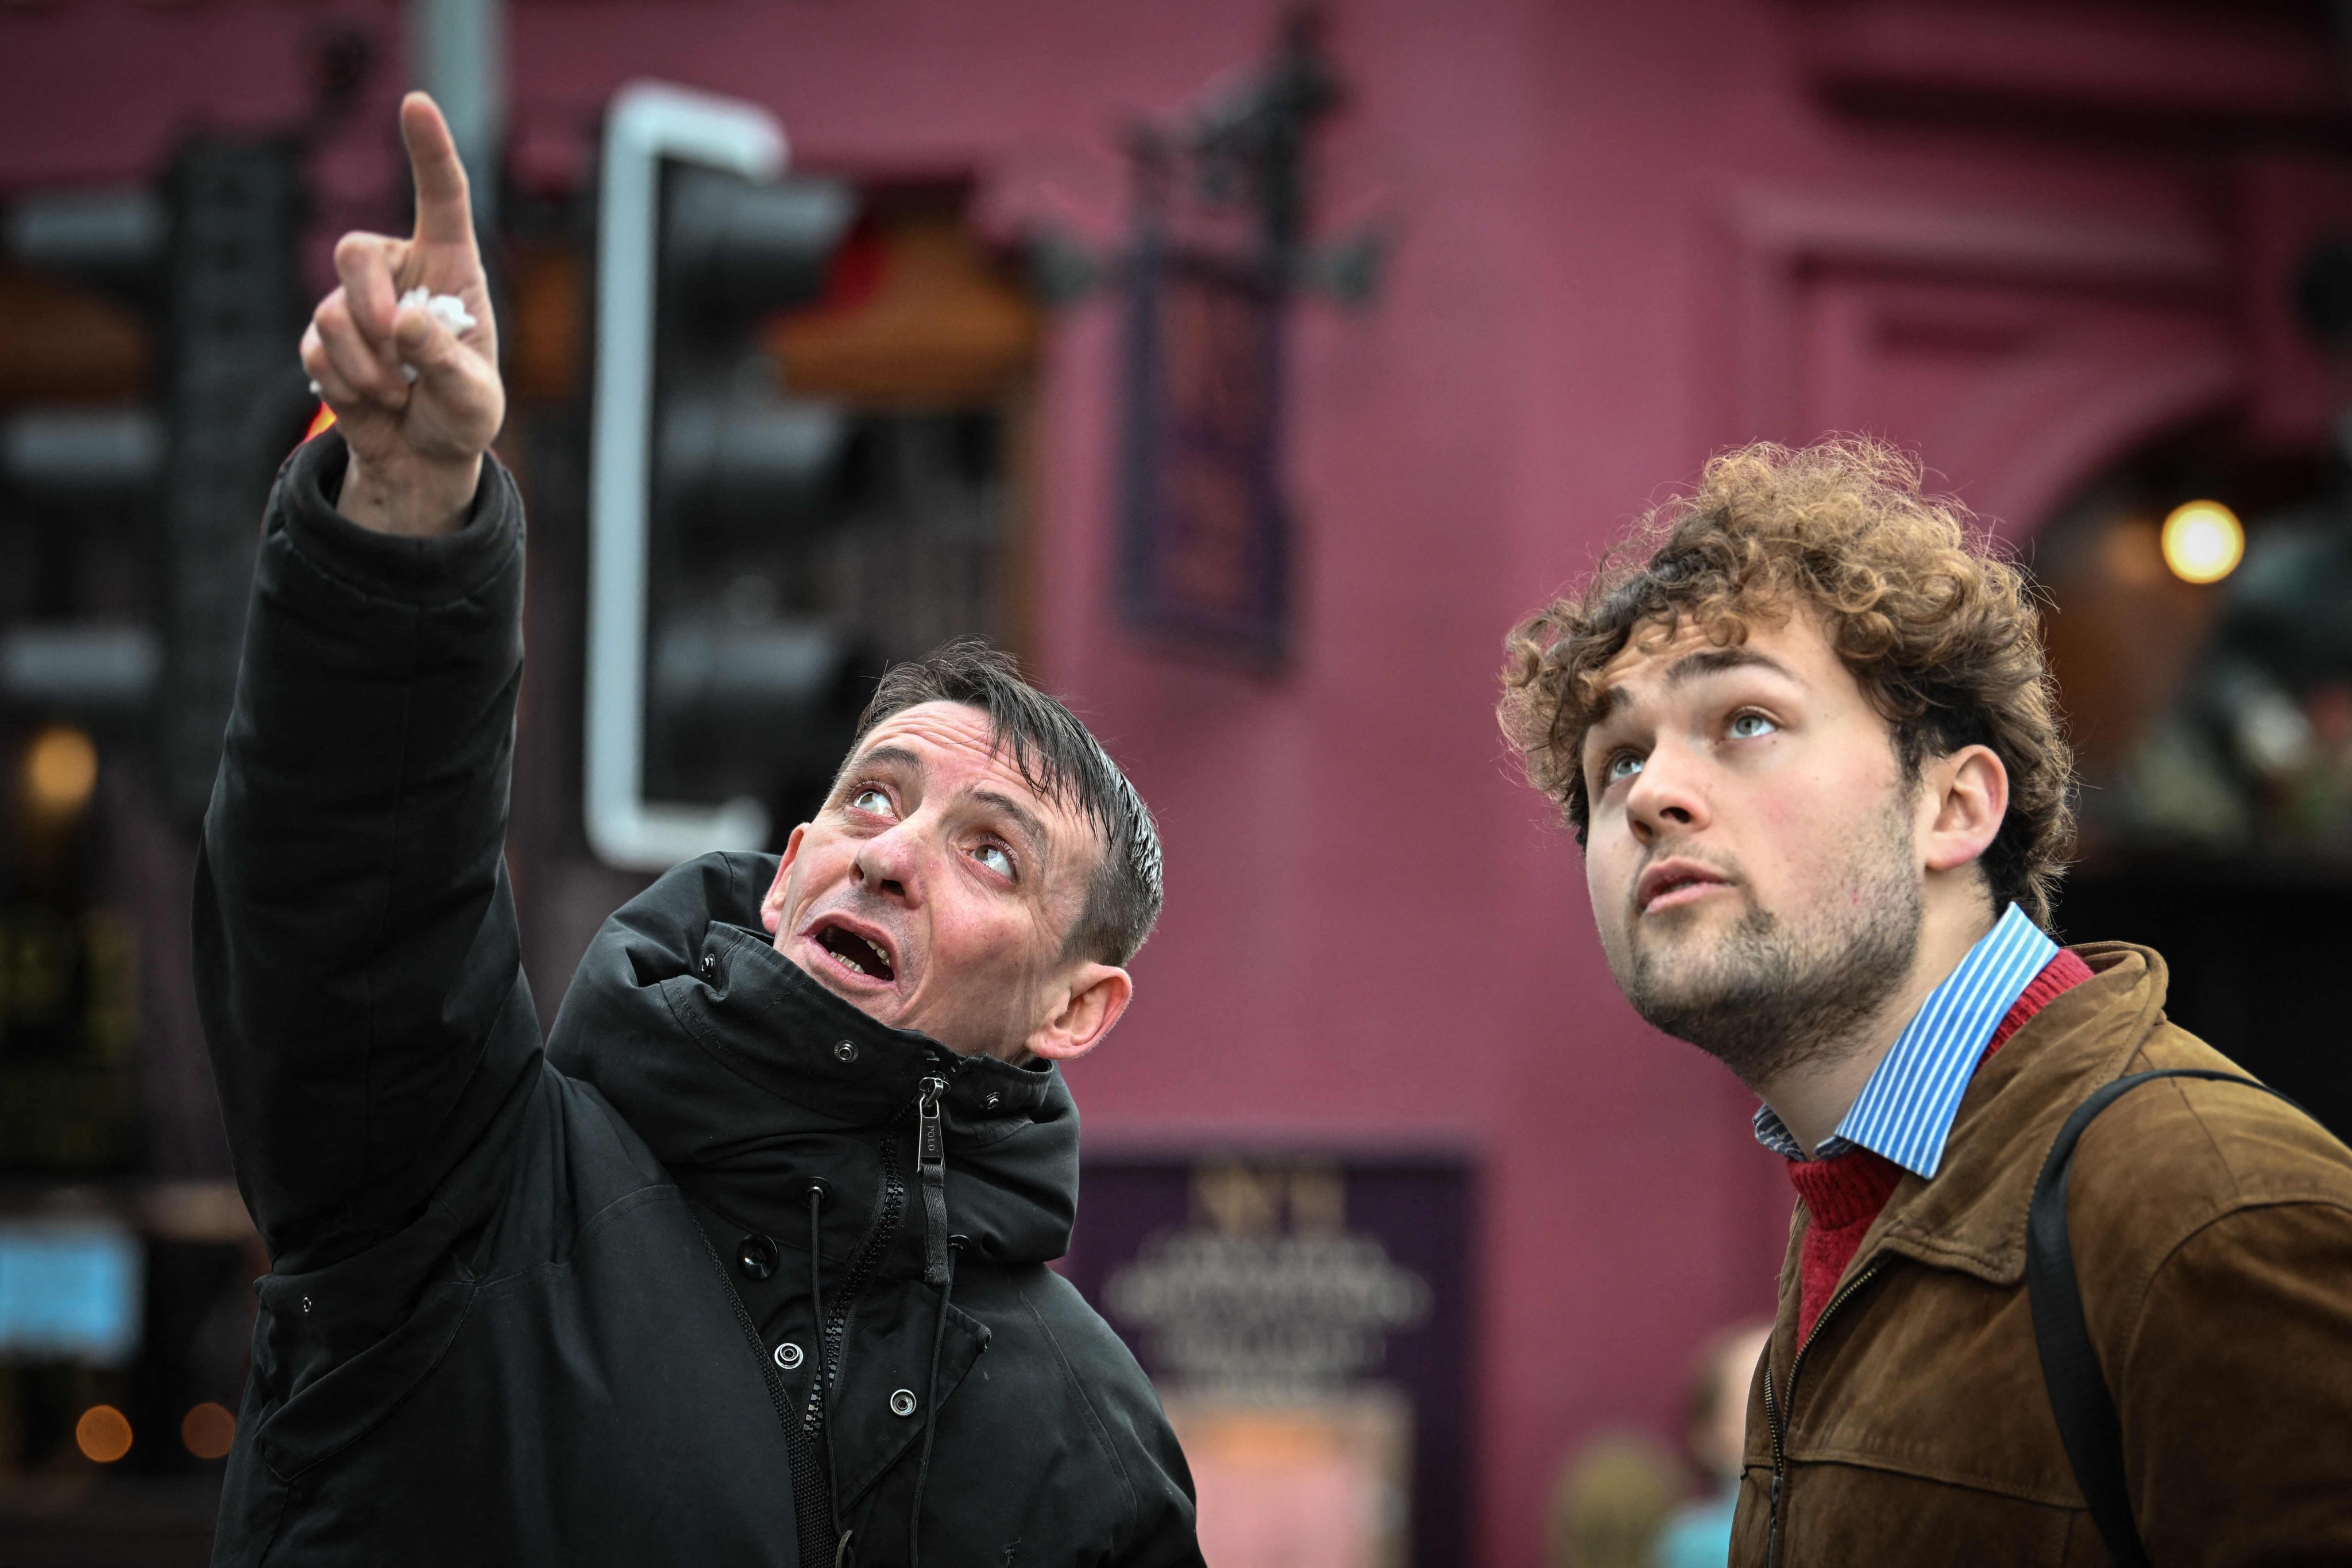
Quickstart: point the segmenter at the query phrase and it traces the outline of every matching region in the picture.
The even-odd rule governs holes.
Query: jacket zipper
[[[803,1420],[803,1430],[814,1438],[828,1417],[826,1392],[837,1380],[845,1347],[847,1319],[896,1235],[903,1215],[907,1193],[894,1137],[886,1136],[882,1146],[885,1188],[880,1210],[847,1274],[827,1305],[826,1321],[821,1327],[819,1375],[813,1381]]]
[[[1776,1399],[1768,1348],[1764,1371],[1764,1399],[1771,1444],[1773,1472],[1769,1494],[1770,1506],[1766,1568],[1777,1568],[1777,1554],[1780,1526],[1780,1508],[1786,1466],[1784,1444],[1784,1405],[1792,1413],[1794,1390],[1808,1352],[1845,1302],[1875,1278],[1885,1266],[1875,1259],[1832,1296],[1823,1308],[1792,1360],[1785,1401]]]
[[[814,1517],[814,1506],[821,1501],[830,1521],[837,1509],[827,1426],[831,1417],[829,1392],[839,1384],[850,1315],[892,1242],[903,1217],[907,1193],[894,1134],[886,1132],[881,1143],[884,1181],[883,1199],[851,1265],[829,1300],[824,1321],[816,1325],[817,1364],[802,1413],[797,1446],[791,1457],[795,1506],[803,1512],[802,1561],[841,1564],[848,1559],[854,1531],[845,1530],[835,1542],[829,1524]]]

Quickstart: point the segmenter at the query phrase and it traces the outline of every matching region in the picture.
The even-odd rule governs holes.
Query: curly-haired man
[[[2124,943],[2063,948],[2044,930],[2071,829],[2071,771],[2029,586],[1953,503],[1922,494],[1917,468],[1880,444],[1842,439],[1799,450],[1759,445],[1716,458],[1692,493],[1656,510],[1591,581],[1512,633],[1501,717],[1535,784],[1557,800],[1582,846],[1594,917],[1613,975],[1644,1019],[1719,1057],[1760,1097],[1756,1135],[1785,1158],[1799,1196],[1773,1337],[1752,1385],[1734,1563],[2352,1562],[2352,1152],[2285,1104],[2163,1016],[2163,960]],[[2078,1106],[2090,1115],[2054,1203],[2033,1204],[2037,1177]],[[2212,1076],[2160,1078],[2095,1109],[2083,1103],[2127,1075],[2180,1068]],[[2077,1290],[2072,1360],[2052,1259]]]

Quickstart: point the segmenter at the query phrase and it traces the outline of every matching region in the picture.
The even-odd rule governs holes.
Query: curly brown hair
[[[2062,731],[2032,587],[1958,500],[1925,494],[1918,462],[1881,440],[1846,436],[1796,449],[1763,442],[1720,454],[1707,463],[1695,489],[1647,512],[1586,584],[1526,619],[1508,635],[1499,720],[1533,784],[1557,800],[1581,846],[1590,820],[1581,742],[1601,712],[1602,670],[1638,636],[1644,646],[1670,639],[1686,616],[1719,647],[1744,642],[1750,620],[1778,625],[1794,605],[1809,608],[1874,708],[1887,720],[1906,776],[1915,781],[1925,760],[1975,743],[1990,747],[2008,771],[2009,812],[1979,863],[1996,910],[2013,900],[2043,926],[2074,830],[2073,752]]]

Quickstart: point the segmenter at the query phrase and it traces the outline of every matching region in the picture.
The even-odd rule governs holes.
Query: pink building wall
[[[2134,22],[2105,10],[1688,0],[1664,5],[1344,0],[1331,38],[1355,104],[1329,141],[1336,193],[1402,220],[1388,288],[1361,317],[1308,306],[1297,331],[1292,480],[1305,533],[1296,666],[1265,680],[1153,655],[1114,624],[1108,583],[1115,408],[1113,307],[1081,305],[1053,328],[1044,378],[1037,643],[1043,675],[1092,718],[1162,818],[1171,893],[1129,1023],[1071,1078],[1096,1140],[1213,1134],[1467,1145],[1484,1160],[1481,1375],[1474,1397],[1481,1562],[1536,1562],[1545,1488],[1565,1451],[1598,1427],[1633,1423],[1666,1434],[1691,1349],[1724,1320],[1768,1310],[1790,1199],[1745,1128],[1751,1101],[1714,1063],[1641,1026],[1612,987],[1591,933],[1575,849],[1511,770],[1490,716],[1503,631],[1579,572],[1623,521],[1725,442],[1860,426],[1898,437],[2018,537],[2104,461],[2188,418],[2233,416],[2279,443],[2316,442],[2329,389],[2277,306],[2295,250],[2352,188],[2311,138],[2341,121],[2325,44],[2294,9],[2181,5]],[[801,163],[865,172],[970,171],[1003,222],[1045,213],[1112,240],[1122,195],[1114,133],[1134,110],[1170,110],[1265,47],[1276,16],[1266,0],[918,4],[910,0],[512,0],[511,123],[527,178],[577,178],[601,104],[624,79],[657,77],[767,102],[786,120]],[[365,20],[397,51],[398,13],[383,5],[63,0],[0,14],[0,188],[146,174],[189,122],[281,123],[305,100],[296,46],[327,17]],[[383,189],[389,77],[319,169],[343,189]]]

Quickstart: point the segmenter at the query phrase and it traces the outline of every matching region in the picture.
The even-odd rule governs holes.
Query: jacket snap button
[[[837,1060],[845,1064],[852,1062],[856,1058],[857,1047],[854,1042],[845,1040],[836,1044],[833,1050]]]
[[[299,1299],[299,1308],[302,1313],[308,1314],[312,1313],[314,1305],[312,1299],[306,1295]]]
[[[911,1390],[902,1388],[894,1392],[889,1397],[889,1407],[893,1414],[900,1417],[910,1417],[917,1410],[918,1401]]]
[[[999,1105],[1002,1098],[1001,1093],[992,1092],[986,1098],[984,1104],[985,1109],[993,1110]]]
[[[759,1232],[744,1235],[739,1247],[738,1265],[743,1275],[753,1280],[765,1280],[775,1272],[779,1257],[777,1244],[770,1237]]]
[[[704,973],[708,974],[713,973],[716,967],[716,954],[706,953],[701,960],[701,968]]]
[[[791,1342],[779,1342],[774,1351],[773,1359],[780,1370],[793,1371],[803,1364],[805,1356],[800,1346]]]

